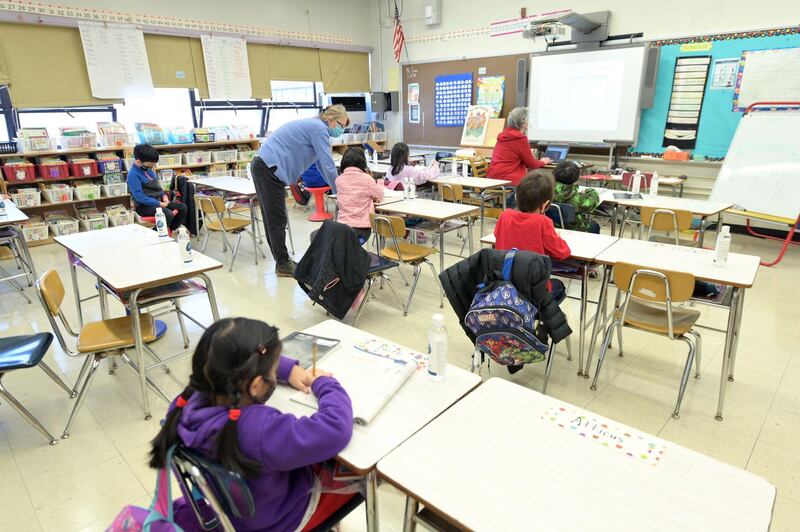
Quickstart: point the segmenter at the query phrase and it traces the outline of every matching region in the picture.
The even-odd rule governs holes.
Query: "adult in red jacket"
[[[534,158],[526,135],[528,124],[528,110],[524,107],[517,107],[510,112],[507,121],[507,127],[497,136],[497,142],[492,154],[492,159],[487,174],[489,178],[505,179],[510,180],[515,187],[529,170],[538,169],[550,163],[551,159],[546,157],[540,160]]]

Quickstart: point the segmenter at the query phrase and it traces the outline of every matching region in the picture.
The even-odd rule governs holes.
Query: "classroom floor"
[[[703,329],[702,378],[689,384],[679,421],[670,418],[685,357],[685,344],[629,330],[624,333],[625,356],[620,358],[612,351],[606,361],[597,391],[589,390],[589,381],[576,375],[577,361],[567,361],[563,352],[555,362],[548,392],[553,396],[761,475],[777,486],[778,494],[771,531],[800,530],[800,459],[796,453],[800,435],[800,328],[790,324],[800,321],[798,273],[800,250],[793,249],[777,267],[760,269],[754,288],[747,292],[736,370],[736,382],[729,385],[724,422],[714,421],[724,335]],[[138,381],[132,372],[122,366],[113,377],[103,365],[72,430],[72,436],[53,447],[7,405],[0,406],[0,530],[29,531],[102,531],[125,504],[149,506],[155,477],[145,464],[149,441],[156,432],[166,405],[151,392],[154,417],[150,422],[143,421]],[[271,260],[254,265],[251,244],[244,240],[233,273],[223,269],[211,273],[222,316],[248,316],[276,324],[284,335],[327,319],[320,307],[315,307],[292,279],[277,279]],[[429,271],[424,271],[409,314],[405,319],[388,291],[378,291],[358,324],[359,328],[424,352],[432,313],[439,312],[437,291]],[[61,433],[74,403],[39,370],[13,372],[2,382],[54,435]],[[0,335],[5,336],[49,330],[48,321],[32,289],[26,290],[34,302],[28,305],[4,283],[0,288]],[[379,489],[380,528],[389,531],[401,531],[404,497],[386,484]],[[452,364],[468,368],[472,347],[446,302],[446,323],[450,333],[449,357]],[[53,267],[70,286],[65,252],[56,244],[31,249],[39,273]],[[533,365],[511,376],[502,367],[483,368],[483,377],[498,376],[538,390],[542,385],[543,365]],[[171,364],[172,374],[152,373],[171,394],[178,394],[190,372],[188,357]],[[72,384],[78,375],[80,360],[68,358],[55,344],[45,359]],[[731,251],[776,256],[778,245],[735,234]],[[299,253],[307,247],[309,232],[318,226],[305,220],[306,212],[297,208],[289,210]],[[175,318],[166,318],[171,331],[153,346],[163,354],[183,348]],[[189,299],[183,307],[208,322],[211,316],[204,296]],[[726,312],[702,306],[703,322],[719,327],[725,326]],[[363,511],[356,511],[342,524],[342,531],[365,530]],[[220,240],[212,235],[206,254],[224,260]],[[574,329],[578,321],[578,304],[575,300],[564,305]],[[86,302],[88,320],[100,317],[97,301]],[[88,275],[80,274],[83,294],[94,290]],[[65,302],[66,316],[74,318],[74,301],[69,293]],[[408,291],[395,272],[395,285],[403,296]],[[452,232],[447,241],[451,251],[460,246]],[[595,297],[600,280],[593,280],[589,297]],[[200,335],[198,327],[189,328],[194,343]],[[458,260],[447,256],[448,266]]]

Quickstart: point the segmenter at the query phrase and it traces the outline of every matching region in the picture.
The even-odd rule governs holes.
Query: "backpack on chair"
[[[500,365],[515,366],[543,361],[550,347],[538,339],[534,328],[538,309],[530,302],[520,296],[515,286],[510,282],[513,263],[517,249],[507,251],[502,268],[502,281],[498,281],[482,287],[475,295],[464,320],[467,327],[476,337],[475,344],[477,349]]]

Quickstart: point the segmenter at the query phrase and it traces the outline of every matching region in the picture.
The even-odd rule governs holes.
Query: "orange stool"
[[[308,220],[319,222],[331,219],[333,219],[333,215],[327,212],[325,208],[325,201],[324,194],[330,190],[330,186],[326,186],[322,187],[315,187],[311,188],[307,187],[305,189],[313,195],[315,203],[315,211],[308,216]]]

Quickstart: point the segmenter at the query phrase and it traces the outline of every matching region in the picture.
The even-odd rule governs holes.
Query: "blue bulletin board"
[[[463,127],[468,109],[471,104],[473,90],[472,85],[473,77],[471,72],[461,74],[435,76],[435,99],[434,103],[435,127]]]
[[[636,145],[628,149],[628,154],[663,154],[664,131],[671,97],[676,60],[680,57],[713,56],[697,134],[697,141],[692,155],[719,159],[725,156],[742,114],[734,110],[734,88],[712,89],[714,65],[718,59],[740,58],[742,51],[800,47],[800,27],[783,29],[720,35],[701,38],[678,39],[652,42],[661,47],[653,108],[642,110],[638,139]]]

